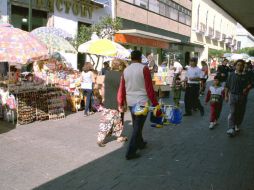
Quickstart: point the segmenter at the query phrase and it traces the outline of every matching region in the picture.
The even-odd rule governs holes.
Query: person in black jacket
[[[221,81],[222,86],[224,86],[226,81],[228,77],[228,73],[230,72],[230,68],[226,65],[230,62],[226,59],[224,59],[221,65],[218,66],[217,71],[217,75],[219,78],[220,83]]]

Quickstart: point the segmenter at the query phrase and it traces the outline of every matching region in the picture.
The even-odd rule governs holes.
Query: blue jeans
[[[87,113],[91,110],[89,110],[91,101],[91,99],[93,91],[92,89],[83,89],[83,95],[86,96],[85,109],[84,114],[89,114]]]

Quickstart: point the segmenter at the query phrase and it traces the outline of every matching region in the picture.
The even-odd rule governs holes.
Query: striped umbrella
[[[62,29],[58,28],[50,27],[39,27],[31,31],[31,33],[37,36],[38,35],[42,33],[45,34],[52,34],[68,40],[68,39],[72,39],[72,35]]]
[[[8,62],[25,64],[29,61],[40,59],[47,57],[48,53],[47,47],[27,32],[17,28],[15,28],[8,24],[2,24],[4,25],[0,25],[0,62]]]
[[[76,49],[66,40],[65,39],[58,36],[54,34],[40,33],[36,33],[38,34],[31,34],[33,35],[39,40],[45,44],[51,52],[58,51],[62,51],[68,53],[77,53]]]

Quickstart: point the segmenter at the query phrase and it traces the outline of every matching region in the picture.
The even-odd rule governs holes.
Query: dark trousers
[[[236,124],[238,127],[242,122],[244,117],[245,111],[246,110],[247,96],[243,95],[240,95],[230,94],[229,104],[230,106],[230,113],[228,117],[228,127],[234,129]]]
[[[91,99],[93,91],[92,89],[83,89],[83,95],[86,96],[85,109],[84,113],[87,114],[89,112],[90,108]]]
[[[132,113],[131,114],[133,126],[132,136],[131,137],[127,151],[126,156],[129,156],[135,154],[137,150],[144,142],[142,134],[143,127],[146,120],[147,116],[137,116]],[[132,107],[129,107],[130,111],[132,110]]]
[[[192,109],[194,109],[198,108],[200,110],[203,108],[201,104],[199,99],[199,95],[200,85],[198,84],[187,84],[187,86],[186,88],[184,100],[185,104],[185,112],[189,114],[191,113]]]
[[[219,119],[222,108],[222,102],[212,102],[210,105],[210,122],[215,122],[215,120],[217,121]]]

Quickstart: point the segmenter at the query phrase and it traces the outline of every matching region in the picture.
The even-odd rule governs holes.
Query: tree
[[[209,49],[208,54],[209,57],[221,57],[224,55],[222,54],[229,53],[231,52],[228,50],[221,50]]]
[[[112,19],[109,15],[105,17],[103,17],[101,21],[91,26],[82,25],[79,30],[77,35],[72,43],[76,48],[83,43],[84,43],[90,40],[91,38],[92,33],[94,32],[101,38],[106,38],[112,40],[115,33],[122,28],[122,20],[119,18]]]
[[[236,52],[239,53],[245,53],[249,55],[250,56],[254,56],[254,47],[247,47],[242,49],[241,49]]]

